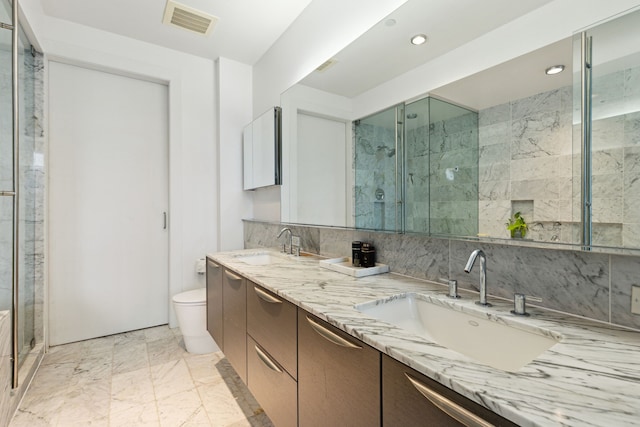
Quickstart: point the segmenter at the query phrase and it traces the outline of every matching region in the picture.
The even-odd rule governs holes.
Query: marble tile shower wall
[[[465,274],[463,269],[470,253],[475,249],[483,249],[487,256],[488,290],[490,296],[512,299],[515,292],[542,298],[536,305],[613,324],[640,329],[640,315],[631,314],[631,286],[640,284],[640,256],[618,255],[558,249],[545,249],[515,246],[506,244],[444,239],[417,235],[307,226],[288,224],[295,235],[301,236],[303,250],[329,257],[348,256],[351,250],[351,241],[359,240],[372,242],[377,248],[378,261],[389,265],[392,272],[434,281],[449,278],[457,279],[461,288],[477,290],[478,280],[476,272]],[[244,239],[246,248],[277,247],[280,243],[276,237],[283,224],[244,220]]]
[[[355,226],[362,228],[396,230],[396,146],[395,129],[364,123],[364,120],[354,126],[354,150],[355,186],[354,190],[355,198]]]
[[[634,67],[601,76],[594,77],[593,84],[594,95],[592,136],[593,152],[593,202],[594,240],[595,244],[632,247],[640,247],[640,161],[640,112],[637,106],[640,105],[640,67]]]
[[[580,150],[574,141],[579,140],[580,128],[572,125],[572,105],[573,87],[562,88],[479,111],[480,179],[480,232],[493,236],[507,236],[504,224],[509,215],[521,211],[530,224],[530,236],[535,240],[573,243],[578,242],[580,214]],[[611,246],[640,247],[640,182],[637,178],[640,170],[640,112],[635,108],[627,108],[640,103],[640,66],[594,77],[593,85],[595,96],[593,105],[592,152],[593,241],[595,245]]]
[[[565,87],[496,106],[479,111],[479,233],[497,237],[509,237],[505,224],[511,215],[519,210],[530,225],[530,237],[536,240],[572,243],[575,239],[576,228],[573,224],[574,194],[573,180],[572,117],[572,87]]]

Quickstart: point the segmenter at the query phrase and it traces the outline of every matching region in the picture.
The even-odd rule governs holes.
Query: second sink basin
[[[287,262],[286,258],[267,252],[259,253],[243,255],[237,256],[236,259],[247,264],[254,265],[268,265],[280,263]]]
[[[391,298],[360,304],[355,307],[358,311],[423,337],[489,366],[506,371],[516,372],[558,342],[550,331],[540,330],[539,334],[493,320],[485,319],[433,303],[428,296],[417,294],[402,294]]]

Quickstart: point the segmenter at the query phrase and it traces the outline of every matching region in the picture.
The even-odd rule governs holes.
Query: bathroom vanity
[[[222,320],[223,338],[215,337],[227,357],[276,426],[343,425],[383,426],[434,425],[463,425],[456,420],[486,420],[490,425],[521,426],[566,425],[572,426],[640,425],[640,368],[633,364],[640,344],[640,333],[530,307],[530,318],[511,315],[512,303],[491,299],[492,307],[479,307],[474,304],[478,294],[463,291],[460,300],[448,299],[446,286],[392,274],[356,278],[320,268],[317,257],[294,257],[267,250],[245,250],[208,255],[208,263],[218,267],[207,270],[208,295],[217,295],[218,300],[210,300],[208,330],[217,331],[221,326],[210,323]],[[468,323],[490,322],[553,339],[552,346],[520,367],[496,368],[478,360],[473,354],[466,356],[415,331],[379,319],[368,307],[406,299],[408,295],[415,295],[441,308],[472,316]],[[227,328],[228,311],[245,314],[246,328]],[[227,273],[244,283],[244,309],[236,287],[222,279]],[[227,343],[235,340],[246,343],[244,361],[233,346],[228,351]],[[500,353],[518,353],[518,348],[509,349],[508,345]],[[234,302],[227,304],[226,292],[232,294]],[[459,326],[452,326],[448,334],[455,335]],[[496,346],[487,342],[485,347],[498,351]],[[220,300],[224,301],[220,317]]]

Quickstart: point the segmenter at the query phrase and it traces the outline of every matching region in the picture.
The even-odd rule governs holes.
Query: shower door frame
[[[8,191],[0,191],[0,197],[12,197],[13,213],[12,224],[13,228],[12,235],[12,277],[11,290],[12,294],[11,307],[12,354],[11,358],[12,368],[12,389],[18,388],[19,352],[18,343],[19,309],[19,258],[18,254],[19,246],[19,215],[20,211],[19,196],[19,106],[18,79],[19,79],[18,56],[19,35],[18,6],[18,0],[12,0],[12,24],[1,23],[1,29],[12,31],[12,51],[11,55],[12,61],[11,67],[12,73],[12,142],[13,148],[12,171],[12,189]]]

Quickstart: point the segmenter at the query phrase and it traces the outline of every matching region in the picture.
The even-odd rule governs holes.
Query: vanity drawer
[[[296,306],[251,281],[247,281],[247,333],[257,342],[295,379],[297,378],[297,333]]]
[[[491,425],[497,427],[516,427],[517,425],[450,389],[386,355],[382,355],[382,411],[383,427],[417,427],[428,425],[454,427],[462,427],[466,425]]]
[[[225,268],[223,274],[223,352],[228,360],[245,384],[247,380],[246,369],[246,355],[247,351],[246,342],[246,288],[247,280],[243,277]]]
[[[263,408],[275,426],[282,427],[297,426],[297,383],[273,358],[248,335],[247,342],[248,388]]]

